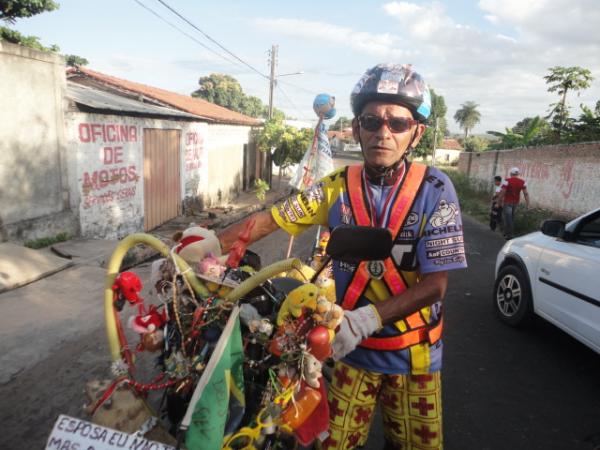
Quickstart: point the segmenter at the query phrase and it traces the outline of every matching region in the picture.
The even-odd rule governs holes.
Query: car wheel
[[[500,270],[495,282],[494,289],[493,302],[494,308],[499,318],[504,322],[512,326],[524,325],[532,316],[532,303],[531,294],[527,277],[523,270],[517,266],[513,265],[508,265]]]

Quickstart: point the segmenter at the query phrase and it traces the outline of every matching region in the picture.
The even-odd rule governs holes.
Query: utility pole
[[[436,161],[435,162],[436,154],[437,139],[438,127],[438,118],[436,115],[435,120],[435,125],[432,150],[432,166],[435,167]]]
[[[276,84],[275,74],[275,70],[277,59],[278,45],[272,45],[272,48],[270,52],[270,61],[269,96],[268,115],[268,119],[272,119],[273,107],[273,95]]]

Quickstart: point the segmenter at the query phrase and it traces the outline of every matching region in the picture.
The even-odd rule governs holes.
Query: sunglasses
[[[384,124],[394,133],[402,133],[407,131],[414,125],[418,124],[418,121],[414,119],[403,117],[392,117],[384,118],[374,115],[363,115],[358,118],[360,126],[366,130],[372,132],[378,131]]]

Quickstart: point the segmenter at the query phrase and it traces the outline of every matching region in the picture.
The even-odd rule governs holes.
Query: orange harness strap
[[[432,327],[428,326],[419,312],[415,312],[405,319],[410,329],[404,333],[394,336],[379,338],[373,337],[363,340],[360,345],[366,348],[386,350],[399,350],[426,341],[433,343],[440,339],[442,327],[442,320]],[[394,241],[409,212],[413,202],[425,176],[427,168],[423,164],[412,163],[404,181],[397,195],[391,210],[387,228],[391,233]],[[362,166],[348,166],[346,176],[347,190],[356,225],[367,226],[372,226],[371,218],[365,204],[362,179]],[[342,303],[342,307],[347,310],[353,309],[356,303],[365,290],[370,280],[366,267],[367,262],[360,262],[346,290]],[[394,295],[398,295],[408,288],[390,256],[384,262],[386,268],[383,279],[390,292]]]

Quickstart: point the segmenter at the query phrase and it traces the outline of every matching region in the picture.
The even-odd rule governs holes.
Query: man
[[[442,299],[446,291],[448,270],[466,267],[460,214],[454,189],[448,177],[437,169],[406,161],[406,155],[417,145],[425,130],[424,122],[430,114],[430,95],[424,80],[408,65],[381,64],[367,71],[358,82],[351,95],[353,136],[361,147],[365,164],[339,169],[297,196],[288,199],[269,213],[258,213],[251,239],[257,239],[281,227],[295,236],[315,223],[334,229],[338,225],[362,225],[388,228],[395,239],[391,259],[361,263],[357,266],[335,261],[333,267],[338,302],[347,311],[333,343],[335,365],[329,389],[330,419],[330,435],[322,444],[323,449],[346,449],[362,446],[366,442],[376,403],[380,399],[387,448],[442,449],[441,382],[440,375],[442,351]],[[225,252],[244,226],[240,224],[227,229],[220,237]]]
[[[500,204],[499,199],[502,189],[501,185],[502,181],[502,176],[494,176],[494,192],[491,201],[490,224],[490,228],[493,232],[499,224],[502,231],[502,207]]]
[[[529,206],[529,197],[526,182],[522,179],[518,177],[520,171],[518,167],[512,167],[509,172],[510,176],[502,184],[502,188],[499,201],[503,209],[504,225],[504,236],[508,241],[514,237],[514,222],[516,213],[520,200],[520,195],[522,191],[523,193],[527,209]]]

